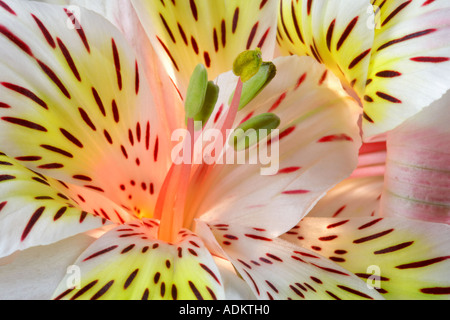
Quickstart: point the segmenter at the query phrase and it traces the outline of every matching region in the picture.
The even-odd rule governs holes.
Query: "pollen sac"
[[[263,62],[260,68],[256,74],[250,79],[244,83],[243,82],[243,86],[239,106],[239,111],[243,108],[259,94],[271,81],[275,77],[276,73],[276,66],[271,62]],[[230,98],[230,103],[234,95],[233,93]]]
[[[248,50],[243,52],[238,55],[233,64],[233,73],[237,76],[239,76],[244,83],[254,76],[258,71],[261,66],[262,62],[261,52],[259,48],[254,49],[256,50]]]
[[[208,77],[206,69],[202,64],[198,64],[194,70],[191,76],[186,95],[185,104],[186,118],[193,118],[201,111],[204,104],[205,98],[207,92],[208,84]]]
[[[262,139],[271,133],[271,131],[277,128],[280,124],[280,118],[276,115],[272,113],[263,113],[252,118],[246,121],[236,128],[231,136],[230,135],[229,144],[233,146],[236,151],[241,151],[247,149],[256,144]]]
[[[195,130],[200,130],[203,125],[207,122],[211,115],[213,111],[218,98],[219,92],[219,87],[210,80],[207,84],[207,89],[204,101],[200,111],[194,116]]]

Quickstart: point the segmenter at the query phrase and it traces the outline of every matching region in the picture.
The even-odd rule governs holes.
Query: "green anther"
[[[207,89],[204,101],[200,111],[194,117],[194,123],[197,125],[194,130],[200,130],[201,127],[197,127],[199,123],[203,126],[209,119],[213,111],[218,98],[219,92],[219,87],[210,80],[207,84]]]
[[[194,70],[191,76],[187,91],[185,102],[185,106],[186,116],[189,118],[194,118],[202,109],[204,103],[208,85],[208,77],[206,69],[202,64],[198,64]]]
[[[243,85],[239,107],[239,111],[243,108],[261,92],[271,81],[275,77],[276,73],[276,66],[271,62],[263,62],[260,68],[256,74],[250,79],[246,82]],[[231,104],[232,99],[234,95],[234,92],[230,97],[229,104]]]
[[[234,131],[229,140],[229,144],[233,146],[236,151],[241,151],[247,149],[252,146],[258,143],[262,139],[269,135],[272,130],[277,128],[280,124],[280,118],[276,115],[272,113],[264,113],[251,118],[243,123]]]
[[[233,64],[233,73],[237,76],[239,76],[244,83],[257,73],[262,63],[261,51],[258,47],[254,50],[248,50],[243,52],[238,55]]]

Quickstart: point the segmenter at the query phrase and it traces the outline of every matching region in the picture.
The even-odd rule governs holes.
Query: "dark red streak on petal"
[[[45,209],[45,207],[40,207],[34,212],[27,224],[23,232],[21,237],[21,241],[24,241],[28,235],[30,231],[31,231],[35,224],[41,216]]]

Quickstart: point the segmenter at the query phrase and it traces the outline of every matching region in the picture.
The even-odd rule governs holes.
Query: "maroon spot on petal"
[[[372,235],[357,239],[352,242],[356,244],[357,244],[373,240],[379,238],[392,232],[395,229],[390,229],[379,233],[373,234]]]
[[[17,15],[4,1],[0,1],[0,7],[1,7],[10,13],[10,14]]]
[[[92,92],[95,100],[100,110],[104,117],[105,115],[106,117],[106,112],[102,101],[97,91],[93,86],[92,88]]]
[[[283,102],[287,95],[287,92],[283,92],[278,98],[275,102],[271,107],[268,112],[271,112],[278,108],[282,102]]]
[[[67,89],[52,69],[40,60],[36,60],[41,68],[44,72],[50,79],[68,99],[71,99],[71,96]]]
[[[257,240],[268,241],[272,241],[272,239],[265,237],[257,235],[251,234],[245,234],[246,237]]]
[[[376,74],[377,77],[387,78],[391,78],[401,76],[402,74],[400,72],[391,70],[385,70],[377,73]]]
[[[439,257],[431,259],[420,261],[410,263],[397,266],[395,267],[398,269],[409,269],[425,267],[430,265],[450,259],[450,256],[442,256],[444,257]]]
[[[327,47],[330,52],[331,50],[331,42],[335,25],[336,19],[334,19],[330,24],[328,28],[326,37]]]
[[[321,241],[330,241],[335,239],[339,236],[335,235],[331,235],[329,236],[319,237],[318,239]]]
[[[381,98],[387,101],[394,103],[402,103],[402,101],[390,95],[383,92],[378,91],[377,93],[376,91],[376,95]]]
[[[56,48],[56,44],[53,38],[48,30],[45,26],[44,23],[33,14],[31,14],[31,15],[40,29],[45,38],[48,43],[52,48]]]
[[[203,269],[212,276],[219,285],[221,284],[218,278],[210,268],[204,264],[201,263],[199,264],[202,269]]]
[[[318,142],[321,143],[327,142],[342,141],[351,141],[352,143],[353,139],[351,137],[345,134],[337,134],[335,135],[331,135],[325,136],[319,139]]]
[[[412,2],[412,0],[408,0],[400,5],[389,14],[387,18],[383,21],[381,25],[382,27],[388,23],[391,20],[401,11]]]
[[[195,20],[198,21],[198,12],[196,4],[194,0],[190,0],[190,4],[191,12]]]
[[[90,300],[97,300],[105,294],[110,289],[114,282],[114,280],[112,280],[107,283],[93,296],[92,296]]]
[[[433,32],[437,31],[437,29],[427,29],[425,30],[413,33],[397,39],[391,40],[387,42],[380,46],[377,50],[378,51],[382,50],[392,45],[405,41],[419,37],[427,35]]]
[[[327,229],[335,228],[344,224],[350,221],[348,220],[345,220],[331,224],[327,226]]]
[[[354,289],[341,285],[337,285],[337,287],[343,290],[358,296],[368,299],[372,300],[374,299],[370,296],[364,293]]]
[[[419,57],[414,57],[409,60],[411,60],[416,62],[433,63],[439,63],[446,62],[450,60],[450,58],[446,57],[437,57],[425,56],[421,56]]]
[[[170,51],[164,43],[159,37],[156,37],[159,42],[163,48],[166,53],[169,57],[177,71],[179,71],[179,68],[177,64]]]
[[[4,82],[0,83],[5,87],[22,95],[30,99],[42,107],[48,110],[48,107],[46,103],[35,94],[31,91],[25,88],[11,83]]]
[[[70,300],[74,300],[78,298],[89,290],[93,287],[98,283],[98,280],[94,280],[79,290]]]
[[[247,42],[246,48],[247,50],[250,49],[251,45],[253,41],[259,24],[259,22],[256,22],[254,26],[252,28],[249,35]]]
[[[295,90],[299,88],[301,84],[305,81],[307,75],[305,72],[298,80],[295,87]]]
[[[371,49],[367,49],[367,50],[363,52],[353,59],[351,63],[349,64],[348,69],[352,69],[364,59],[370,53]]]
[[[81,77],[73,59],[69,51],[64,44],[58,37],[57,39],[58,45],[65,58],[65,59],[71,70],[74,75],[78,81],[81,81]]]
[[[33,54],[29,46],[23,41],[19,38],[3,25],[0,25],[0,33],[4,35],[5,36],[24,52],[31,56],[33,56]]]
[[[279,170],[278,173],[279,174],[286,174],[290,173],[295,172],[301,169],[301,167],[294,166],[292,167],[287,167]]]
[[[266,40],[269,32],[270,32],[270,26],[265,32],[261,38],[257,45],[257,47],[261,49],[263,47]]]
[[[26,226],[23,232],[21,237],[21,241],[24,241],[31,231],[35,224],[41,216],[45,209],[45,207],[40,207],[33,213]]]
[[[119,53],[114,39],[111,40],[115,68],[116,72],[117,82],[119,89],[120,90],[122,90],[122,82],[121,67]]]
[[[357,228],[360,230],[367,228],[373,225],[382,220],[384,219],[382,218],[378,218],[376,219],[371,221],[363,225]]]
[[[83,144],[74,136],[69,132],[66,130],[62,128],[60,128],[60,131],[65,137],[67,139],[72,143],[80,148],[83,148]]]
[[[232,33],[234,34],[236,30],[238,24],[239,18],[239,7],[237,7],[234,12],[232,22]]]
[[[73,158],[73,155],[70,153],[64,150],[53,146],[47,145],[41,145],[39,146],[49,151],[51,151],[59,154],[69,158]]]
[[[283,191],[282,194],[292,195],[299,194],[305,194],[311,192],[310,190],[298,189],[294,190],[291,190]]]
[[[67,15],[74,26],[74,28],[78,34],[84,45],[89,54],[90,52],[90,47],[86,36],[83,28],[73,12],[66,8],[64,8],[64,10]]]
[[[374,254],[384,254],[394,252],[408,247],[414,243],[414,241],[408,241],[410,242],[406,242],[396,245],[392,246],[382,249],[375,251]]]
[[[449,295],[450,293],[450,287],[431,287],[429,288],[424,288],[420,289],[421,292],[425,294],[442,295]]]
[[[336,49],[338,50],[341,48],[345,41],[348,37],[358,21],[359,17],[355,17],[347,26],[346,28],[339,39]]]

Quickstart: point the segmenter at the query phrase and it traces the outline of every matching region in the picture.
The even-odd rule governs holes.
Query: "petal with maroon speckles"
[[[153,103],[147,82],[133,52],[128,43],[117,29],[99,15],[80,7],[81,20],[68,9],[41,3],[5,1],[17,15],[1,9],[0,40],[2,49],[0,55],[0,129],[2,133],[0,140],[3,151],[10,156],[19,159],[23,165],[40,173],[100,193],[138,216],[151,216],[157,193],[152,194],[148,191],[151,184],[158,191],[168,165],[168,133]]]
[[[450,87],[450,44],[448,40],[450,36],[450,7],[448,1],[377,0],[372,2],[379,10],[368,77],[369,83],[366,88],[363,101],[365,114],[363,121],[364,135],[369,138],[394,128],[442,96]]]
[[[450,265],[450,225],[399,218],[381,218],[365,217],[348,219],[336,217],[337,218],[305,218],[290,232],[281,237],[286,240],[306,248],[310,248],[319,254],[335,262],[342,267],[355,274],[370,285],[375,288],[387,299],[449,299],[450,279],[449,275]]]
[[[50,244],[83,232],[103,226],[106,221],[100,217],[95,217],[78,206],[76,200],[72,199],[60,182],[31,171],[24,167],[13,159],[1,154],[0,161],[0,257],[6,256],[18,250],[23,250],[34,246]]]
[[[211,255],[205,248],[201,239],[188,230],[181,230],[175,243],[171,244],[156,239],[159,225],[155,220],[143,219],[128,223],[118,227],[106,233],[83,252],[73,266],[78,266],[82,276],[78,287],[72,285],[70,273],[63,279],[53,295],[53,299],[57,300],[64,299],[95,299],[168,300],[199,300],[224,299],[224,291],[222,281],[216,265]]]
[[[198,0],[180,1],[144,1],[138,0],[132,2],[151,41],[158,52],[164,64],[184,96],[190,75],[197,64],[202,63],[207,67],[210,81],[221,73],[232,69],[233,62],[237,55],[243,51],[259,47],[262,51],[264,60],[272,59],[275,45],[276,21],[276,1],[267,2],[240,0],[225,1],[221,0],[215,1],[213,5],[207,2]]]
[[[284,53],[292,53],[300,55],[308,55],[323,63],[349,87],[353,87],[356,92],[360,94],[364,92],[373,41],[374,31],[370,24],[373,19],[373,12],[368,0],[356,1],[320,1],[304,0],[298,1],[282,0],[278,9],[280,13],[278,20],[278,40]]]
[[[199,223],[200,234],[209,248],[217,254],[226,256],[251,288],[258,299],[293,299],[297,300],[308,299],[383,299],[376,290],[370,288],[359,278],[340,266],[308,249],[298,246],[278,238],[270,238],[267,233],[258,228],[244,227],[237,225],[230,225],[226,228],[220,227],[221,223],[216,221],[207,224],[203,222]],[[216,250],[218,244],[222,250]],[[234,239],[229,239],[231,234]]]

